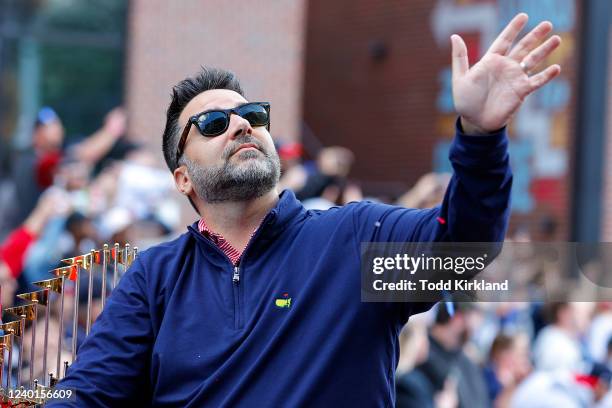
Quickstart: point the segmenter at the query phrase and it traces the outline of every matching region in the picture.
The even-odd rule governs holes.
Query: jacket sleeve
[[[28,249],[36,240],[36,235],[23,226],[21,226],[10,233],[3,243],[0,244],[0,261],[4,261],[10,270],[12,277],[16,279],[20,276],[23,269],[24,259],[26,253]]]
[[[76,395],[76,400],[67,401],[52,401],[46,406],[59,407],[109,407],[146,405],[150,387],[148,369],[153,341],[153,332],[148,304],[145,275],[142,264],[138,257],[123,277],[109,298],[102,313],[95,322],[90,334],[79,349],[76,361],[69,367],[67,376],[58,383],[57,389],[71,389]]]
[[[426,210],[412,209],[364,202],[357,204],[354,210],[354,219],[358,238],[363,242],[500,242],[504,240],[510,213],[510,197],[512,178],[507,149],[508,143],[505,128],[494,134],[483,136],[475,136],[465,135],[457,124],[456,134],[450,149],[449,157],[454,171],[441,205]]]
[[[362,242],[503,242],[510,215],[510,198],[512,178],[507,149],[508,143],[505,128],[493,134],[484,136],[473,136],[464,134],[457,120],[456,134],[450,148],[449,157],[454,171],[441,205],[428,209],[407,209],[395,206],[366,203],[355,204],[353,213],[358,244]],[[415,305],[415,312],[424,311],[432,305]]]

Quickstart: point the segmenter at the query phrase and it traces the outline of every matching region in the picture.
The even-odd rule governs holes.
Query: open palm
[[[514,18],[496,39],[481,60],[470,68],[468,61],[466,45],[459,35],[452,35],[452,85],[454,102],[457,113],[461,116],[465,131],[469,133],[485,133],[494,131],[506,125],[527,96],[547,83],[560,73],[560,65],[552,65],[530,77],[529,72],[545,59],[561,42],[560,37],[555,35],[542,42],[552,29],[551,22],[542,22],[526,35],[512,48],[512,44],[527,22],[528,16],[522,12]]]

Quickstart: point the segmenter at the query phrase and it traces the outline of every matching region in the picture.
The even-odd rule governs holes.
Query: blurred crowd
[[[174,185],[168,172],[159,166],[156,155],[143,147],[131,142],[125,137],[127,118],[122,108],[115,108],[107,114],[98,130],[85,138],[67,137],[61,118],[51,107],[44,107],[37,113],[27,147],[11,151],[9,163],[3,163],[0,179],[0,282],[2,309],[16,305],[15,294],[38,290],[31,282],[52,278],[48,270],[62,266],[61,259],[87,253],[92,249],[101,248],[103,243],[139,245],[143,248],[164,240],[176,232],[180,219],[180,205],[171,195]],[[72,327],[74,285],[68,284],[65,293],[65,334],[62,361],[69,361]],[[35,366],[34,377],[43,378],[42,372],[44,319],[38,319],[36,326]],[[83,281],[79,294],[79,319],[78,344],[84,339],[83,329],[86,325],[87,281]],[[23,378],[29,379],[29,356],[33,324],[27,321],[23,355]],[[92,306],[93,319],[101,311],[101,284],[96,278],[93,289],[94,299]],[[51,335],[49,339],[48,367],[54,367],[58,346],[58,336]],[[58,333],[59,302],[52,302],[49,333]],[[15,349],[13,355],[13,385],[19,376],[16,370],[19,350]],[[2,322],[15,320],[16,316],[3,313]]]
[[[400,334],[400,357],[396,373],[397,407],[468,408],[476,407],[513,408],[561,408],[612,407],[612,302],[574,302],[569,287],[561,288],[560,271],[554,270],[556,264],[542,261],[528,243],[553,241],[558,226],[553,217],[546,215],[534,226],[518,224],[511,228],[506,239],[514,255],[514,261],[507,265],[515,279],[525,279],[524,287],[542,288],[543,274],[553,281],[555,302],[465,302],[465,296],[457,296],[448,302],[440,302],[431,311],[412,317]],[[412,189],[401,198],[401,205],[418,208],[426,208],[439,203],[449,179],[447,175],[427,174],[420,179]]]
[[[107,243],[131,244],[143,249],[183,232],[182,204],[177,200],[171,175],[161,164],[158,154],[128,140],[125,134],[127,118],[122,108],[115,108],[106,115],[99,130],[84,138],[67,137],[60,117],[51,107],[40,109],[32,128],[30,143],[26,148],[13,151],[0,179],[0,283],[2,308],[15,305],[15,293],[33,290],[31,282],[50,278],[48,270],[58,267],[60,259],[86,253]],[[612,377],[612,303],[574,303],[569,301],[552,303],[454,303],[453,308],[442,302],[429,312],[413,317],[400,334],[401,356],[396,370],[397,407],[522,407],[612,407],[610,384]],[[307,209],[321,210],[359,200],[384,201],[377,197],[365,197],[358,181],[349,178],[355,156],[347,147],[331,146],[307,154],[300,143],[279,141],[277,145],[282,167],[280,189],[292,189]],[[451,175],[430,173],[422,176],[413,187],[393,202],[399,205],[412,208],[430,208],[442,200]],[[70,361],[73,286],[68,286],[65,301],[62,361]],[[106,296],[97,277],[94,281],[92,319],[102,310],[101,298]],[[29,350],[32,328],[29,323],[24,343],[22,377],[29,378]],[[42,377],[42,334],[36,337],[35,376]],[[77,342],[84,340],[85,308],[80,307]],[[58,308],[52,306],[49,333],[57,333]],[[512,240],[523,242],[531,240],[527,233],[520,228],[512,233]],[[86,306],[87,282],[82,282],[78,303]],[[56,353],[49,352],[47,366],[54,372]],[[49,336],[49,350],[57,350],[58,336]],[[10,374],[14,384],[19,374],[14,363]],[[45,332],[40,318],[36,324],[36,333]],[[15,317],[3,316],[5,322]],[[19,357],[16,349],[12,360]]]
[[[541,304],[512,302],[508,303],[475,303],[456,303],[454,313],[450,313],[445,303],[440,303],[431,311],[416,317],[405,326],[400,336],[401,356],[397,369],[397,407],[612,407],[610,384],[612,377],[612,303],[560,302]]]

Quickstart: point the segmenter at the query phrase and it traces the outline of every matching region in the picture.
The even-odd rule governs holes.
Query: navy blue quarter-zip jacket
[[[77,401],[52,403],[48,406],[108,407],[141,406],[170,407],[391,407],[394,403],[394,374],[399,353],[398,334],[410,315],[427,308],[415,303],[365,303],[360,300],[360,243],[371,241],[502,241],[507,227],[512,176],[509,165],[505,130],[491,136],[466,136],[458,130],[449,154],[455,171],[441,206],[423,211],[361,201],[325,211],[306,211],[291,191],[284,191],[244,251],[237,270],[226,256],[193,226],[179,238],[144,251],[121,280],[81,348],[76,361],[57,387],[76,390]]]

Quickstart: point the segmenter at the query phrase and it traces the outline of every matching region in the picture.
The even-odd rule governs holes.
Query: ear
[[[173,174],[176,188],[182,194],[187,196],[193,191],[193,187],[192,182],[188,173],[185,165],[182,165],[174,170]]]

